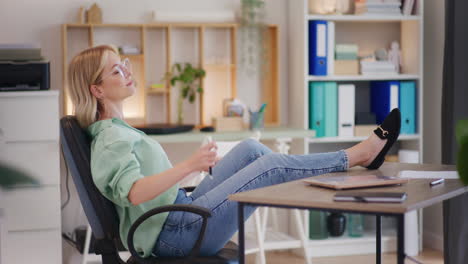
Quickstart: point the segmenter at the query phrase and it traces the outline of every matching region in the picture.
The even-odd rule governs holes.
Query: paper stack
[[[389,61],[369,61],[361,60],[360,65],[361,63],[361,74],[366,75],[374,75],[393,74],[397,74],[397,72],[395,66]]]
[[[119,47],[119,52],[122,54],[134,55],[142,53],[138,47],[129,45],[123,45]]]
[[[402,15],[401,8],[401,0],[359,0],[355,2],[355,13],[360,15],[364,14],[369,15]]]

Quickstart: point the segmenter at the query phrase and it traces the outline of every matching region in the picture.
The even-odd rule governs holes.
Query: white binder
[[[355,115],[355,86],[352,84],[340,84],[338,87],[338,137],[354,137]]]
[[[335,23],[331,21],[329,21],[327,26],[328,30],[327,34],[327,74],[328,76],[332,76],[334,75],[334,71],[335,51]]]

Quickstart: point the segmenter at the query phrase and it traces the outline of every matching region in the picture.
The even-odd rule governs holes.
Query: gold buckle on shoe
[[[385,130],[379,125],[378,127],[382,132],[383,137],[388,137],[386,136],[390,133],[389,132]]]

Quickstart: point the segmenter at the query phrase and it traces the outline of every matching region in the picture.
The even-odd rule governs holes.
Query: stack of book
[[[356,75],[359,73],[358,56],[358,46],[354,44],[337,44],[335,48],[335,75]]]
[[[123,46],[119,46],[119,52],[122,54],[134,55],[142,53],[138,47],[129,45],[121,45]]]
[[[394,64],[393,64],[389,61],[371,61],[361,60],[360,65],[361,63],[361,74],[364,75],[379,75],[392,74],[396,74],[398,73]]]
[[[375,15],[402,15],[401,6],[401,0],[355,0],[355,14],[362,15],[362,14]]]

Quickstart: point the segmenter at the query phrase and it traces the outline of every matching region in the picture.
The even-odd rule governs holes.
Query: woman
[[[212,217],[208,218],[207,233],[201,248],[201,255],[212,255],[222,248],[237,230],[237,205],[227,199],[230,194],[330,172],[343,171],[358,165],[374,169],[381,165],[385,154],[398,137],[401,116],[396,108],[368,139],[348,149],[330,153],[303,155],[285,155],[274,153],[263,145],[253,140],[246,140],[240,143],[220,161],[216,161],[216,153],[209,150],[216,147],[215,141],[200,148],[189,158],[173,167],[159,143],[125,123],[122,109],[123,101],[135,93],[135,83],[132,77],[131,65],[126,61],[122,61],[114,47],[104,45],[85,50],[72,59],[69,69],[69,86],[71,98],[75,108],[75,114],[81,126],[87,130],[93,139],[91,147],[91,168],[94,182],[103,195],[114,203],[120,220],[120,234],[122,241],[126,246],[128,231],[133,222],[146,211],[159,206],[170,204],[193,204],[212,210]],[[201,217],[195,214],[180,212],[172,212],[154,216],[142,224],[136,232],[134,239],[135,248],[144,256],[184,256],[191,250],[198,235],[201,225]],[[205,178],[189,197],[183,189],[178,189],[178,182],[193,172],[206,171],[212,166],[212,178]],[[246,217],[250,216],[254,208],[246,209]]]

